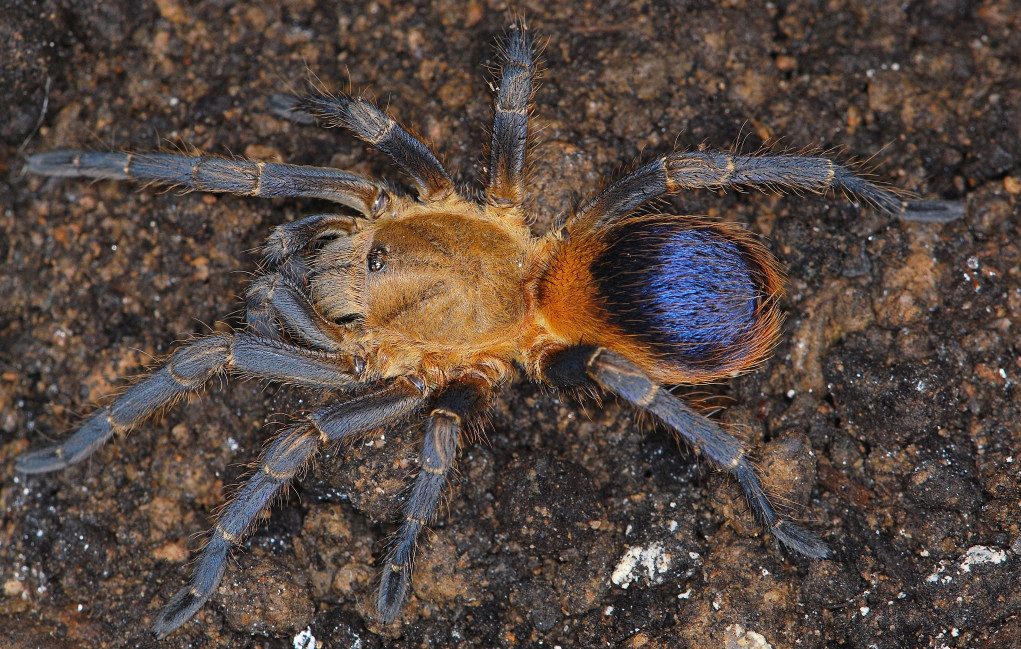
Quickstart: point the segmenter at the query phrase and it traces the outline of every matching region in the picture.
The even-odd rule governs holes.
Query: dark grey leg
[[[251,330],[258,336],[277,341],[283,341],[282,331],[277,318],[278,314],[272,302],[276,282],[285,280],[293,286],[305,286],[308,270],[307,261],[304,256],[295,255],[288,257],[268,274],[258,276],[248,289],[245,296],[245,319]]]
[[[488,203],[496,207],[509,208],[519,207],[524,197],[525,164],[528,133],[527,126],[535,73],[534,46],[532,39],[520,22],[516,22],[509,30],[501,70],[501,78],[494,108],[494,120],[490,159],[489,180],[486,194]]]
[[[183,187],[190,190],[230,193],[243,196],[320,198],[346,205],[370,218],[376,215],[391,199],[383,186],[357,175],[330,168],[253,161],[245,159],[160,153],[116,153],[73,150],[56,150],[28,156],[27,172],[54,177],[82,177],[133,181]]]
[[[709,188],[754,187],[773,190],[807,191],[821,193],[831,190],[838,190],[879,210],[906,220],[933,222],[951,221],[963,217],[964,205],[951,201],[905,201],[892,191],[869,182],[849,168],[825,158],[790,155],[736,155],[715,151],[700,151],[667,155],[624,176],[583,206],[574,220],[598,227],[614,222],[650,200],[687,189]]]
[[[555,386],[568,387],[588,385],[592,382],[623,398],[635,406],[653,414],[697,449],[717,467],[732,475],[740,484],[756,518],[782,545],[795,552],[811,558],[825,558],[829,553],[828,548],[811,533],[780,517],[771,504],[741,443],[718,426],[693,410],[654,382],[632,363],[605,349],[593,347],[570,348],[551,358],[546,366],[545,379]]]
[[[422,199],[429,201],[443,200],[454,192],[454,184],[448,172],[429,147],[368,100],[341,94],[336,96],[316,91],[300,97],[275,96],[273,100],[276,114],[293,119],[302,114],[312,115],[326,127],[340,126],[351,130],[356,136],[385,154],[413,178]]]
[[[328,352],[338,352],[341,348],[341,330],[334,324],[325,320],[315,309],[302,289],[282,273],[263,276],[251,285],[246,295],[246,320],[262,336],[279,338],[278,321],[294,339],[302,340],[311,347]]]
[[[222,580],[229,550],[238,543],[272,499],[318,449],[321,445],[343,440],[374,429],[391,425],[405,418],[421,405],[425,395],[418,382],[403,378],[384,388],[312,414],[307,421],[290,427],[269,445],[256,470],[228,504],[220,512],[211,534],[196,562],[189,584],[175,594],[160,612],[153,626],[155,634],[161,639],[180,627],[200,609]]]
[[[395,619],[407,595],[410,582],[414,553],[420,533],[432,519],[447,482],[447,473],[454,463],[464,419],[485,409],[492,392],[488,384],[480,379],[464,379],[448,386],[438,398],[430,414],[419,460],[421,467],[409,499],[404,508],[405,518],[384,566],[377,601],[377,611],[382,622],[388,624]]]
[[[23,473],[42,473],[61,469],[84,460],[116,433],[131,430],[156,413],[171,405],[187,393],[196,391],[215,375],[223,372],[287,382],[320,389],[332,389],[353,384],[365,362],[353,356],[311,351],[280,342],[246,334],[215,334],[194,341],[174,353],[163,367],[132,386],[109,405],[100,409],[87,418],[76,433],[61,444],[20,455],[16,460],[15,469]]]
[[[365,221],[348,215],[332,214],[316,214],[274,228],[263,249],[264,258],[267,264],[273,267],[285,261],[294,255],[305,251],[320,238],[335,236],[349,236],[361,229]]]

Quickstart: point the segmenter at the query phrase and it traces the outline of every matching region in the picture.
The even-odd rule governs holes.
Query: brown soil
[[[1021,456],[1021,367],[1017,340],[1021,314],[1021,6],[1009,0],[892,2],[517,2],[532,28],[546,36],[546,72],[538,94],[531,205],[542,228],[635,158],[702,144],[751,150],[780,138],[780,147],[836,149],[840,158],[874,158],[878,178],[903,189],[966,203],[967,219],[944,225],[904,223],[830,197],[703,192],[676,197],[666,209],[735,220],[764,235],[790,271],[786,340],[762,369],[729,383],[686,393],[727,407],[720,419],[745,429],[769,483],[789,500],[789,511],[834,548],[834,560],[814,562],[783,555],[751,520],[735,485],[617,403],[585,403],[520,382],[508,388],[491,414],[486,441],[466,448],[444,512],[419,554],[414,592],[396,625],[380,627],[372,615],[378,560],[395,525],[420,431],[412,430],[322,458],[238,552],[218,593],[184,629],[158,644],[147,630],[158,609],[182,583],[212,514],[285,417],[311,408],[310,394],[233,381],[100,450],[90,461],[57,474],[25,478],[13,472],[13,457],[63,437],[80,416],[181,338],[238,322],[239,303],[261,242],[273,226],[325,208],[313,201],[264,201],[25,176],[23,154],[63,147],[151,149],[161,145],[341,167],[376,177],[399,178],[385,160],[342,133],[281,122],[266,107],[265,98],[314,74],[328,83],[369,89],[437,148],[463,184],[475,182],[491,102],[483,71],[495,61],[492,42],[509,21],[503,2],[368,3],[361,6],[309,0],[237,3],[11,0],[0,17],[0,183],[0,584],[0,645],[16,647],[286,647],[306,627],[326,647],[731,647],[1008,647],[1021,635]],[[629,581],[624,556],[651,558]]]

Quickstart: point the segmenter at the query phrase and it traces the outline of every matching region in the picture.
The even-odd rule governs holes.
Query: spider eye
[[[370,250],[367,256],[367,267],[370,272],[379,272],[386,266],[386,251],[385,247],[379,246]]]

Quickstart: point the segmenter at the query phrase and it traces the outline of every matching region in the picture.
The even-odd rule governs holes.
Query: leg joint
[[[263,472],[271,478],[278,481],[285,481],[293,477],[294,473],[292,472],[278,472],[271,469],[268,462],[263,464]]]
[[[745,449],[742,449],[731,459],[726,468],[728,470],[732,470],[738,468],[744,461],[746,453]]]
[[[433,409],[429,416],[434,417],[445,417],[453,420],[456,424],[461,424],[462,418],[460,414],[448,408],[442,407],[438,407]]]
[[[224,529],[220,523],[217,523],[214,528],[215,533],[219,534],[223,538],[232,544],[236,544],[240,541],[238,537],[228,532]]]

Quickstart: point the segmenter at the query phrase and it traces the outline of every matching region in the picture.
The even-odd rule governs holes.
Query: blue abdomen
[[[761,244],[742,229],[689,217],[656,216],[631,218],[618,225],[604,240],[605,247],[592,262],[591,273],[607,322],[661,361],[697,375],[722,375],[756,363],[774,343],[780,318],[775,308],[782,280],[773,259]]]

